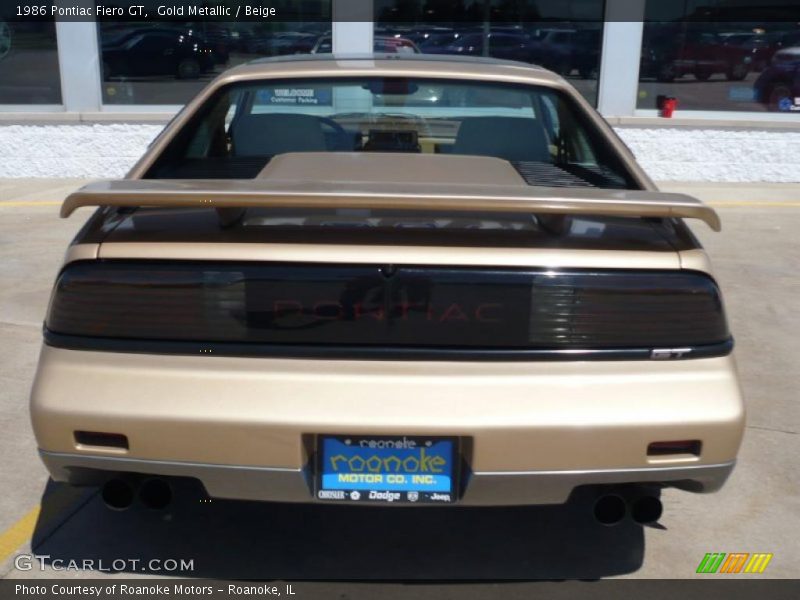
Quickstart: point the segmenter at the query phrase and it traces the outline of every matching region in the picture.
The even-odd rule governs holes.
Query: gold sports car
[[[68,250],[52,294],[31,402],[32,421],[41,456],[55,481],[101,486],[109,506],[166,505],[172,477],[195,478],[212,497],[271,501],[490,506],[565,503],[578,488],[592,490],[595,516],[603,523],[656,521],[661,513],[659,490],[667,485],[695,492],[715,492],[732,471],[743,432],[744,412],[721,295],[705,253],[683,220],[696,218],[717,231],[721,225],[714,210],[689,196],[660,193],[605,121],[562,78],[538,67],[485,59],[378,56],[263,59],[231,70],[208,85],[160,134],[125,179],[90,184],[65,199],[61,215],[67,217],[80,207],[97,207]]]

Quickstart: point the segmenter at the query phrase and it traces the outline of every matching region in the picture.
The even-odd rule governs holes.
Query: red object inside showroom
[[[661,107],[661,116],[664,118],[672,118],[675,111],[677,107],[677,99],[673,97],[668,97],[663,100]]]

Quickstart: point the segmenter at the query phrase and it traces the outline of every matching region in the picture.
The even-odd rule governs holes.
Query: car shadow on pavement
[[[643,561],[644,539],[642,528],[628,519],[613,528],[598,524],[592,516],[592,497],[574,497],[568,504],[556,506],[496,508],[420,508],[263,503],[206,499],[189,481],[176,484],[174,502],[162,512],[149,509],[136,502],[128,511],[108,510],[96,491],[81,491],[50,481],[42,500],[42,510],[32,541],[33,551],[52,567],[66,567],[72,562],[94,561],[94,568],[119,570],[121,558],[129,562],[120,570],[145,574],[222,579],[345,580],[434,580],[441,581],[594,579],[637,571]],[[160,565],[172,565],[165,559],[193,560],[193,570],[173,572],[156,569]],[[149,564],[153,558],[163,562]]]

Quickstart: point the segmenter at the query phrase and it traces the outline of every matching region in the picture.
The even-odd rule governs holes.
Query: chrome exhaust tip
[[[631,516],[636,523],[643,525],[656,523],[662,515],[663,511],[663,505],[659,498],[652,496],[642,496],[633,501],[631,507]]]
[[[600,496],[595,503],[593,511],[595,519],[600,523],[607,526],[611,526],[616,525],[624,519],[627,512],[627,505],[624,499],[620,496],[613,494]]]
[[[144,480],[139,489],[139,499],[145,507],[155,510],[163,510],[171,504],[173,496],[172,488],[165,480],[158,478],[152,478]]]
[[[128,509],[133,502],[135,494],[133,486],[127,481],[120,479],[111,479],[104,484],[101,491],[101,497],[105,505],[110,509],[120,511]]]

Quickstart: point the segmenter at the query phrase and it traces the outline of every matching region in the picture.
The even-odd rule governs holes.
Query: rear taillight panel
[[[365,265],[260,263],[99,261],[72,263],[59,275],[46,321],[48,333],[104,339],[283,345],[556,351],[703,346],[723,343],[730,339],[718,286],[703,273],[674,271],[594,270],[552,270]]]

